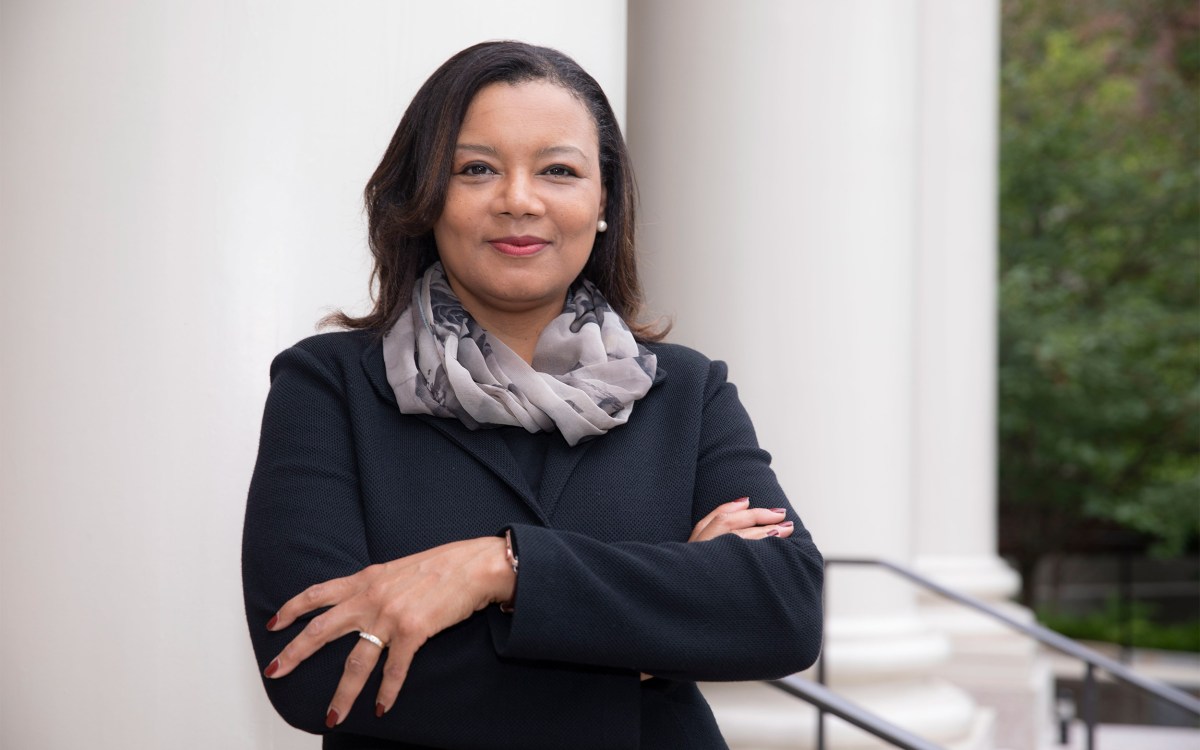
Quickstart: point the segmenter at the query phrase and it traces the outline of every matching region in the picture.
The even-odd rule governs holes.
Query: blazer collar
[[[429,415],[413,415],[437,430],[504,481],[546,526],[551,526],[550,519],[572,473],[594,440],[570,447],[561,439],[553,441],[547,451],[539,497],[534,497],[529,484],[504,440],[494,429],[471,430],[457,420]],[[376,337],[366,347],[361,357],[361,363],[369,382],[383,401],[395,410],[399,408],[394,392],[387,378],[380,339]],[[660,385],[668,374],[660,365],[656,370],[653,387]]]

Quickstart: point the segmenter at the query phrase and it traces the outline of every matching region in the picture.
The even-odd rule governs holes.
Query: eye
[[[554,165],[544,170],[544,174],[557,177],[565,177],[576,176],[575,170],[569,167],[562,165]]]
[[[468,176],[484,176],[495,173],[489,165],[479,162],[472,162],[461,169],[459,173]]]

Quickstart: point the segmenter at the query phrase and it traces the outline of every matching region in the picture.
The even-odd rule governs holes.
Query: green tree
[[[1200,95],[1200,14],[1193,0],[1104,1],[1004,0],[1001,81],[999,400],[1001,514],[1021,521],[1018,533],[1006,535],[1001,547],[1015,555],[1027,581],[1040,555],[1062,547],[1087,519],[1102,519],[1145,535],[1159,554],[1177,554],[1200,532]]]

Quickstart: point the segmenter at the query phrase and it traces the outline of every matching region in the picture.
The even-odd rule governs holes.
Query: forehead
[[[597,155],[599,149],[597,127],[588,109],[569,89],[547,81],[531,81],[514,84],[496,83],[482,88],[471,101],[460,130],[459,142],[477,143],[483,141],[492,146],[530,144],[540,148],[550,145],[574,145],[589,155]]]

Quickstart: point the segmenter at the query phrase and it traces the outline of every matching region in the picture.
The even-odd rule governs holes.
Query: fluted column
[[[788,493],[827,556],[870,555],[905,562],[912,560],[914,301],[918,222],[918,2],[725,3],[714,0],[657,0],[630,3],[629,136],[643,192],[642,246],[653,305],[678,317],[674,339],[730,362],[731,372]],[[920,619],[914,590],[875,570],[833,570],[829,580],[826,654],[834,686],[862,704],[948,747],[988,747],[989,720],[963,691],[926,675],[947,658],[949,642]],[[734,747],[796,747],[811,737],[811,719],[793,700],[760,686],[706,686],[724,731]],[[834,725],[836,748],[874,747],[862,734]]]
[[[1007,601],[1020,585],[1016,574],[996,555],[996,252],[999,11],[997,0],[964,3],[953,0],[922,0],[920,59],[922,88],[920,110],[921,147],[916,340],[915,543],[917,568],[944,584],[985,600],[1015,616],[1029,618],[1029,612]],[[1033,748],[1046,740],[1051,694],[1049,673],[1032,642],[987,619],[933,596],[921,599],[924,617],[951,638],[954,657],[937,671],[969,689],[976,699],[998,711],[997,739],[999,746]]]

